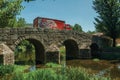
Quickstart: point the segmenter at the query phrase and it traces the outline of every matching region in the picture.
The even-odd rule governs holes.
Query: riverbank
[[[115,60],[110,60],[112,61],[108,60],[109,61],[105,60],[94,59],[92,60],[85,60],[81,59],[83,60],[68,60],[67,62],[67,66],[82,67],[89,70],[89,74],[99,74],[99,73],[104,75],[102,76],[109,76],[113,79],[118,80],[120,80],[120,67],[119,69],[120,62]],[[106,73],[103,73],[104,72]]]

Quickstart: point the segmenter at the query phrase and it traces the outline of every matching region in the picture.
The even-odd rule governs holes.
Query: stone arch
[[[39,40],[35,38],[22,38],[18,39],[15,43],[15,46],[17,46],[21,41],[26,40],[33,44],[35,48],[35,61],[36,65],[45,63],[46,59],[45,58],[45,48],[42,42]]]
[[[72,59],[76,59],[79,53],[79,49],[76,41],[72,39],[68,39],[64,41],[63,44],[65,46],[66,50],[66,59],[68,60]]]

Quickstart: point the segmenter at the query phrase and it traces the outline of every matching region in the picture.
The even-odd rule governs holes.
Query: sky
[[[35,0],[37,1],[32,1],[28,3],[27,2],[23,2],[22,5],[25,7],[24,10],[22,10],[20,15],[17,17],[21,17],[25,18],[26,22],[29,23],[33,23],[33,20],[37,17],[42,17],[55,19],[62,20],[66,22],[66,24],[74,25],[77,24],[81,25],[81,26],[83,30],[83,31],[87,32],[88,30],[92,31],[96,30],[95,29],[93,22],[95,22],[94,18],[98,15],[97,14],[93,8],[92,9],[93,3],[92,5],[92,0]]]

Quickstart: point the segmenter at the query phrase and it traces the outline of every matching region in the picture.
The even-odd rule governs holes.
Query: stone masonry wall
[[[56,43],[56,45],[61,45],[61,43],[64,43],[62,42],[68,39],[72,39],[76,41],[80,49],[83,46],[87,48],[89,48],[87,47],[91,44],[91,40],[92,36],[88,34],[84,33],[82,33],[70,30],[71,31],[61,30],[54,30],[48,29],[32,28],[0,28],[0,34],[1,34],[0,38],[0,42],[5,42],[9,45],[14,48],[14,44],[17,44],[22,40],[30,38],[36,39],[38,40],[46,46],[47,44],[48,46],[52,44],[52,43]]]
[[[34,39],[38,41],[44,46],[45,52],[47,52],[47,48],[52,44],[56,44],[58,47],[63,46],[64,41],[71,39],[75,41],[76,42],[79,49],[89,49],[89,45],[90,47],[92,40],[91,42],[92,36],[90,35],[85,33],[81,33],[76,31],[70,30],[54,30],[48,29],[32,28],[0,28],[0,34],[1,34],[0,38],[0,42],[5,42],[7,46],[8,45],[14,52],[16,46],[23,40],[28,39]],[[80,54],[77,54],[78,57],[81,53],[78,53]]]
[[[14,54],[12,50],[6,45],[3,43],[1,43],[0,46],[0,58],[2,58],[2,59],[0,63],[1,64],[7,65],[14,64]]]

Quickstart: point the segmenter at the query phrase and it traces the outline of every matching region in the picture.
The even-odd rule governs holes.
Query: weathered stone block
[[[0,63],[4,64],[5,65],[14,64],[14,54],[12,50],[6,45],[3,43],[1,44],[0,45],[0,55],[1,59],[2,59]]]
[[[18,39],[18,35],[16,34],[12,35],[11,34],[11,39],[15,39],[14,40]]]

